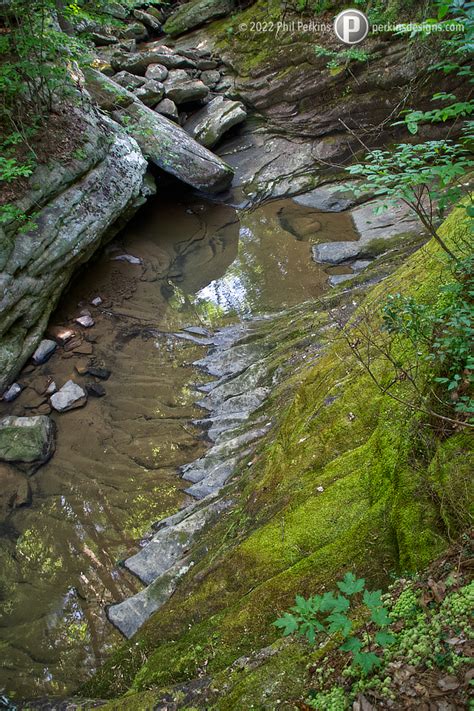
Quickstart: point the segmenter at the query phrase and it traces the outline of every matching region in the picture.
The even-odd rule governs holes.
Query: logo
[[[363,41],[366,37],[369,31],[369,23],[365,14],[358,10],[350,9],[339,13],[335,19],[334,24],[334,30],[336,35],[340,41],[346,44],[351,45],[357,44]]]

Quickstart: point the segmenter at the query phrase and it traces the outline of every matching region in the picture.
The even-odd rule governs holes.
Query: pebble
[[[80,375],[84,375],[88,373],[88,369],[90,364],[88,360],[83,360],[85,361],[79,361],[75,364],[75,368],[76,372]]]
[[[115,261],[124,261],[128,262],[132,264],[138,265],[142,263],[141,259],[132,255],[128,254],[124,254],[111,258]]]
[[[13,383],[4,393],[2,399],[7,402],[11,402],[16,399],[22,390],[22,386],[18,383]]]
[[[95,366],[91,366],[87,368],[87,373],[102,380],[106,380],[110,377],[111,373],[109,369],[102,367]]]
[[[102,298],[99,296],[98,296],[91,300],[91,304],[96,307],[100,306],[103,302]]]
[[[103,386],[99,383],[87,383],[86,386],[87,393],[91,396],[96,397],[101,397],[105,396],[106,392]]]
[[[85,314],[75,319],[76,323],[77,323],[85,328],[89,328],[95,325],[95,321],[94,320],[90,314]]]
[[[57,346],[56,341],[45,339],[40,342],[32,357],[33,362],[37,365],[41,364],[45,362],[51,357],[52,353],[56,350]]]
[[[82,355],[91,355],[93,352],[93,347],[91,343],[85,342],[87,343],[82,343],[80,344],[74,349],[75,353]]]
[[[46,394],[49,395],[50,395],[56,392],[57,391],[57,387],[55,382],[53,381],[52,380],[46,390]]]
[[[61,326],[53,326],[48,328],[48,335],[58,343],[61,345],[63,345],[72,339],[76,335],[74,330]]]
[[[65,352],[68,352],[74,350],[81,345],[82,341],[82,339],[79,335],[72,340],[67,343],[64,348]]]

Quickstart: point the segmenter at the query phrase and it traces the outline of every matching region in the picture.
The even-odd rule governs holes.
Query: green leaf
[[[341,632],[345,638],[348,636],[352,628],[352,623],[350,619],[345,615],[338,612],[334,612],[328,616],[329,628],[328,626],[329,633]]]
[[[371,591],[365,590],[363,596],[363,601],[366,606],[371,610],[383,606],[383,603],[381,597],[381,591],[379,590],[375,591]]]
[[[381,664],[381,659],[371,652],[359,652],[354,655],[353,660],[355,664],[359,666],[365,674],[369,674],[373,669]]]
[[[362,591],[365,585],[365,579],[356,579],[355,575],[351,572],[348,572],[344,577],[343,581],[337,583],[338,588],[344,593],[348,595],[351,595]]]
[[[295,617],[289,613],[285,613],[282,617],[276,620],[273,624],[275,627],[283,629],[284,636],[288,636],[296,631],[298,627],[298,623]]]
[[[387,632],[383,631],[376,632],[375,638],[376,642],[382,647],[384,647],[393,644],[395,641],[395,636]]]
[[[341,650],[355,653],[359,652],[362,647],[362,642],[358,638],[354,637],[348,637],[346,641],[338,648]]]
[[[320,605],[319,609],[323,612],[329,612],[334,611],[337,604],[337,600],[332,592],[325,592],[321,598]]]
[[[392,621],[390,617],[389,617],[385,608],[382,607],[372,610],[371,616],[371,620],[378,625],[382,627],[389,625]]]

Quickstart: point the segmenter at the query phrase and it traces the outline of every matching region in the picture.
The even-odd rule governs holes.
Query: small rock
[[[70,341],[66,343],[64,347],[64,351],[67,353],[76,349],[76,348],[80,346],[83,340],[81,336],[79,335],[78,334],[75,338]]]
[[[40,342],[32,357],[33,362],[37,365],[41,364],[47,361],[55,350],[57,346],[56,342],[48,339],[45,339]]]
[[[103,367],[93,366],[89,366],[86,372],[89,374],[102,380],[107,380],[110,376],[112,372],[108,369]]]
[[[102,298],[99,296],[98,296],[93,299],[92,298],[91,304],[96,307],[100,306],[103,302]]]
[[[202,72],[200,76],[201,81],[205,84],[210,88],[215,88],[220,81],[221,77],[219,72],[215,70],[208,70]]]
[[[108,14],[117,19],[123,19],[127,18],[128,10],[118,2],[109,2],[101,5],[101,11],[106,14]]]
[[[197,101],[207,97],[209,93],[209,88],[201,81],[191,79],[187,73],[183,70],[174,70],[169,72],[168,78],[165,83],[165,87],[166,97],[172,100],[178,105],[185,103]]]
[[[138,265],[142,263],[141,259],[132,255],[128,254],[124,254],[122,255],[116,256],[112,258],[112,260],[117,261],[125,261],[131,264],[133,264]]]
[[[75,331],[69,328],[61,326],[50,326],[47,331],[48,335],[60,345],[63,345],[70,340],[75,336]]]
[[[178,121],[178,110],[175,103],[168,98],[164,98],[154,107],[154,111],[174,121]]]
[[[167,78],[168,74],[168,69],[164,65],[156,64],[152,64],[147,67],[145,74],[145,79],[152,79],[161,82]]]
[[[79,361],[75,364],[75,368],[76,372],[80,375],[84,375],[88,373],[88,369],[90,364],[88,359],[83,361]]]
[[[74,319],[77,323],[85,328],[89,328],[94,326],[95,325],[95,321],[94,320],[90,314],[86,314]]]
[[[33,409],[32,412],[35,415],[48,415],[50,414],[52,409],[48,402],[44,402],[44,403]]]
[[[46,394],[49,395],[50,395],[57,391],[57,387],[55,382],[53,381],[51,381],[46,390]]]
[[[316,486],[316,490],[321,493],[324,492],[324,488],[322,486],[318,486],[317,488]]]
[[[96,47],[104,47],[119,43],[117,37],[96,32],[92,32],[89,36],[92,41]]]
[[[47,399],[45,394],[38,394],[33,391],[29,390],[28,389],[26,401],[22,403],[25,409],[31,410],[40,407]]]
[[[127,71],[120,71],[112,77],[113,81],[125,88],[129,90],[137,89],[145,83],[145,78],[137,76]]]
[[[165,90],[164,85],[159,81],[151,79],[146,82],[145,84],[134,91],[135,96],[147,106],[154,106],[163,97]]]
[[[50,401],[53,408],[58,411],[62,412],[81,407],[87,402],[87,395],[83,388],[70,379],[55,393],[51,396]]]
[[[22,390],[22,386],[18,383],[14,383],[3,393],[2,399],[7,402],[11,402],[16,399]]]
[[[10,507],[14,509],[29,505],[31,504],[32,496],[31,488],[29,483],[27,479],[23,479],[19,481],[15,491],[12,496],[10,500]]]
[[[93,347],[91,343],[87,342],[83,342],[76,347],[73,352],[81,355],[91,355],[93,352]]]
[[[202,58],[204,59],[199,59],[197,62],[197,68],[200,70],[205,71],[216,70],[218,66],[218,63],[214,60],[210,59],[206,59]]]
[[[140,22],[136,21],[127,25],[123,31],[121,32],[121,36],[127,39],[132,39],[138,41],[138,42],[144,40],[148,37],[148,31],[146,27]]]
[[[147,27],[155,32],[159,32],[161,29],[161,24],[159,20],[153,15],[140,9],[133,10],[133,16]]]
[[[96,397],[101,397],[105,396],[106,392],[103,386],[99,383],[87,383],[86,386],[87,393],[91,396]]]

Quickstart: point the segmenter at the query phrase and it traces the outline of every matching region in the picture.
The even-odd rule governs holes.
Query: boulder
[[[131,91],[141,86],[146,82],[145,78],[133,74],[127,71],[122,71],[115,74],[112,78],[114,82],[115,82],[124,88]]]
[[[118,120],[126,121],[128,131],[135,137],[143,152],[156,165],[186,183],[206,193],[216,193],[224,190],[229,187],[233,177],[233,171],[224,161],[200,145],[181,128],[158,113],[136,102],[122,111],[115,114]]]
[[[38,346],[33,354],[32,358],[33,362],[37,365],[41,364],[45,362],[50,358],[52,354],[56,349],[57,345],[55,341],[47,339],[43,339]]]
[[[183,70],[170,71],[167,79],[165,83],[165,89],[166,97],[172,100],[178,105],[200,100],[206,98],[209,93],[209,89],[204,83],[199,80],[193,79]]]
[[[203,83],[211,89],[217,86],[221,79],[220,71],[215,70],[206,70],[201,73],[200,78]]]
[[[112,45],[118,43],[118,38],[112,35],[107,35],[97,32],[93,32],[90,34],[90,38],[95,46],[99,47],[103,47]]]
[[[180,6],[179,9],[170,16],[163,27],[164,32],[172,36],[176,36],[212,20],[227,15],[234,9],[235,5],[234,0],[192,0]]]
[[[50,401],[52,407],[59,412],[63,412],[81,407],[86,404],[87,399],[87,395],[83,388],[70,379],[56,392],[51,396]]]
[[[137,41],[142,41],[148,38],[148,32],[146,27],[140,22],[134,22],[128,25],[127,25],[125,29],[121,31],[121,36],[127,39],[131,39]]]
[[[167,78],[168,74],[168,69],[164,65],[156,64],[152,64],[146,68],[145,75],[146,79],[151,79],[156,80],[162,82]]]
[[[205,106],[194,114],[184,125],[184,129],[196,140],[203,145],[210,148],[217,144],[221,138],[229,129],[245,120],[247,115],[245,108],[242,103],[235,101],[227,100],[222,97],[216,97]]]
[[[55,426],[52,420],[46,416],[20,417],[7,416],[0,420],[0,460],[11,463],[21,470],[29,474],[33,473],[53,455],[55,447]]]
[[[134,91],[135,96],[147,106],[155,106],[163,96],[165,91],[164,85],[159,81],[151,79],[146,82],[145,84]]]
[[[86,112],[82,107],[72,106],[68,119],[83,139],[81,156],[70,160],[52,161],[38,167],[28,182],[30,189],[14,205],[23,211],[35,210],[35,224],[25,231],[17,231],[13,223],[4,226],[4,236],[0,235],[0,392],[10,383],[36,349],[61,294],[80,265],[86,262],[103,243],[114,235],[125,217],[130,217],[144,200],[142,193],[147,164],[136,142],[111,121],[95,112]]]
[[[154,107],[154,111],[174,121],[178,121],[179,114],[175,103],[168,98],[164,98]]]
[[[109,2],[101,6],[101,12],[109,15],[117,19],[126,19],[128,15],[128,10],[120,4],[116,2]]]
[[[125,70],[135,74],[143,76],[150,65],[155,64],[159,64],[169,69],[174,69],[187,67],[194,68],[194,63],[187,58],[176,54],[167,47],[161,45],[153,49],[149,49],[143,52],[129,53],[122,52],[114,54],[111,60],[112,67],[117,71]]]
[[[113,79],[90,67],[84,68],[84,75],[86,82],[86,86],[92,98],[100,107],[106,111],[111,111],[118,108],[125,107],[137,100],[135,94],[130,91],[122,85],[120,85]],[[121,72],[122,77],[126,72]]]
[[[158,33],[161,29],[161,23],[157,17],[146,11],[138,9],[133,11],[134,17],[141,23],[151,30]]]

